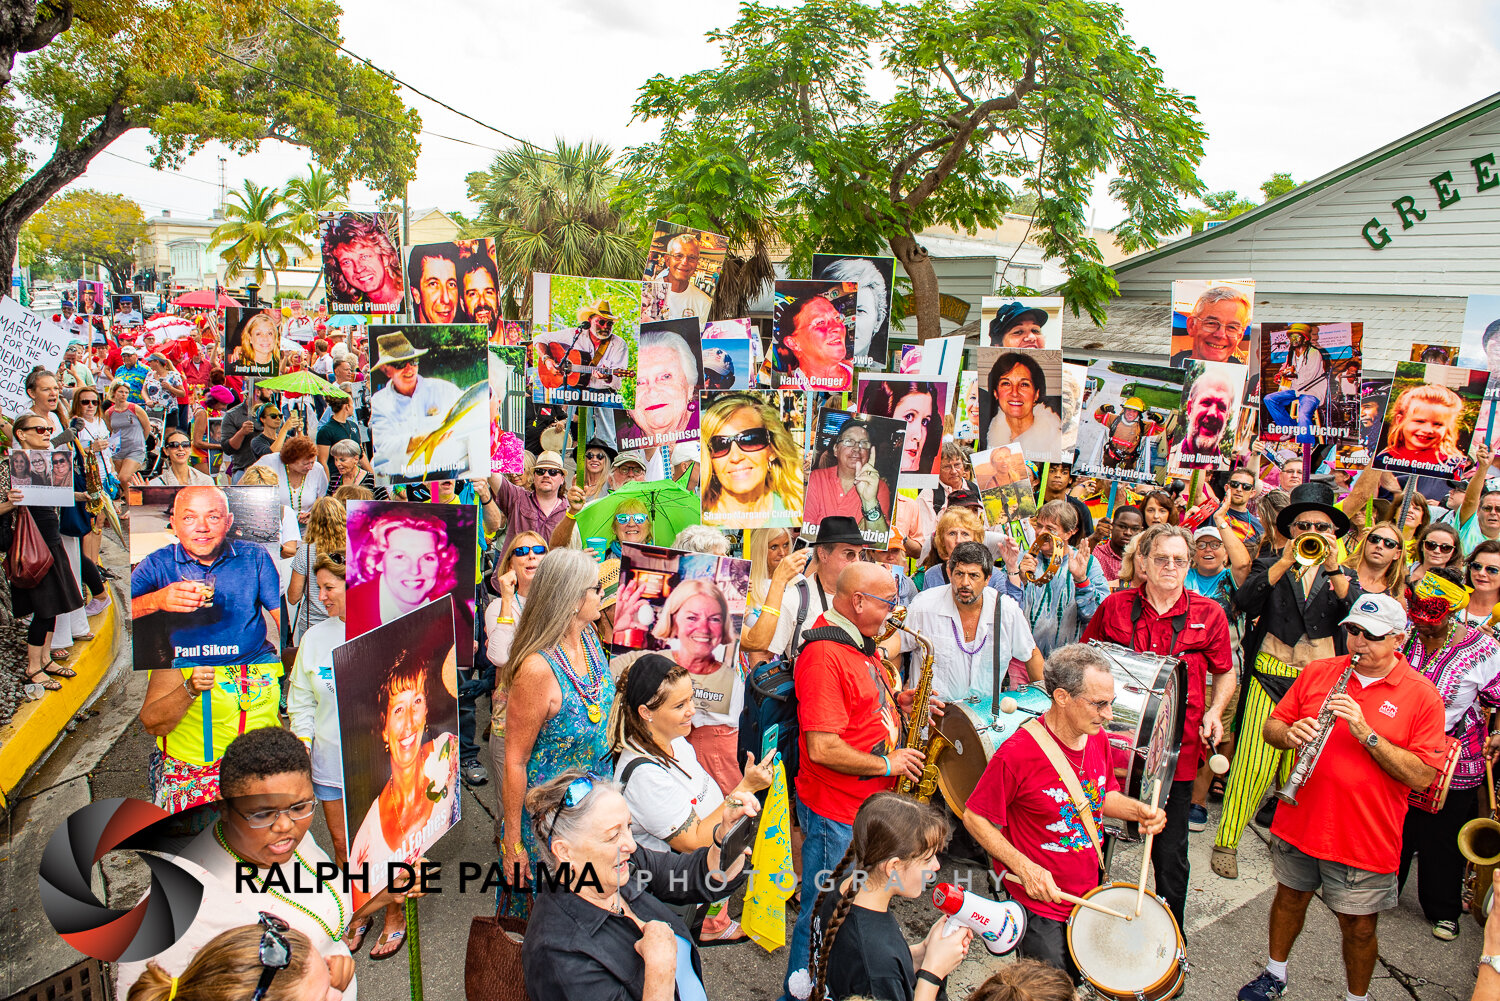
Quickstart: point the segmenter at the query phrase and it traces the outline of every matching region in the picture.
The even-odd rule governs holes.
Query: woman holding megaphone
[[[945,847],[951,832],[946,818],[930,805],[888,791],[867,798],[854,818],[852,843],[816,900],[812,928],[809,970],[793,973],[788,986],[795,997],[819,999],[864,995],[884,1001],[935,1001],[943,982],[965,957],[974,932],[966,926],[944,931],[949,919],[941,915],[922,942],[909,945],[889,904],[894,896],[917,898],[926,892],[928,874],[939,870],[937,852]]]

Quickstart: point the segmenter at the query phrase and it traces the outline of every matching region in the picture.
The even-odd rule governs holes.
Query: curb
[[[89,621],[95,635],[67,665],[77,672],[77,678],[61,679],[62,689],[21,706],[11,721],[0,729],[0,815],[9,812],[15,795],[66,734],[65,727],[76,714],[93,703],[111,679],[121,637],[129,638],[121,623],[121,589],[110,587],[110,605]]]

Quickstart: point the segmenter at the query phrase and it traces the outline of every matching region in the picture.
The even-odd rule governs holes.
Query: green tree
[[[256,284],[263,284],[269,266],[273,284],[273,303],[279,296],[279,276],[276,269],[288,267],[291,260],[289,249],[307,255],[311,248],[298,236],[299,228],[296,212],[282,203],[280,191],[272,187],[262,187],[247,179],[241,190],[231,191],[225,210],[226,221],[213,230],[209,249],[226,248],[221,255],[227,264],[225,275],[226,281],[233,281],[252,267]]]
[[[41,253],[50,261],[85,261],[100,265],[109,273],[112,287],[117,292],[128,292],[139,255],[147,240],[144,212],[137,203],[121,195],[104,193],[89,189],[74,189],[58,195],[32,218],[27,228],[36,238]]]
[[[1128,213],[1116,236],[1127,249],[1150,245],[1185,222],[1179,199],[1202,190],[1196,174],[1204,137],[1192,100],[1166,87],[1150,53],[1129,39],[1120,7],[1098,0],[926,0],[872,5],[860,0],[811,0],[787,9],[748,2],[733,27],[709,33],[722,49],[714,68],[672,79],[660,75],[645,83],[635,107],[637,117],[661,123],[662,139],[637,151],[634,162],[668,159],[674,148],[722,151],[726,136],[736,144],[751,173],[773,184],[773,213],[749,213],[772,225],[790,252],[792,273],[805,273],[813,251],[894,252],[910,279],[919,338],[940,333],[938,281],[919,232],[938,224],[969,232],[998,224],[1021,190],[1035,195],[1036,239],[1068,272],[1063,294],[1098,320],[1117,285],[1086,228],[1086,207],[1095,177],[1112,168],[1111,192]],[[665,211],[681,201],[681,184],[669,183],[656,203]],[[702,212],[724,212],[709,202]]]
[[[305,176],[289,179],[281,196],[291,214],[295,235],[309,240],[316,237],[319,213],[339,211],[347,208],[348,185],[337,182],[331,174],[314,165]],[[311,299],[323,277],[320,268],[306,298]]]
[[[526,310],[531,296],[531,274],[536,273],[639,279],[645,257],[633,234],[625,233],[618,201],[622,179],[614,165],[615,155],[609,146],[593,142],[571,145],[558,138],[553,149],[544,153],[530,146],[519,146],[498,154],[488,169],[467,175],[469,198],[481,207],[473,222],[478,235],[495,237],[501,285],[505,288],[507,316],[516,317]]]
[[[1185,214],[1185,221],[1189,224],[1191,233],[1201,232],[1208,221],[1223,221],[1254,208],[1254,203],[1240,197],[1236,191],[1210,192],[1203,196],[1204,207],[1188,210]]]
[[[222,141],[239,154],[254,152],[267,139],[302,146],[342,184],[356,177],[394,198],[415,173],[420,117],[402,104],[394,81],[342,54],[315,32],[337,39],[341,7],[333,0],[283,0],[275,5],[243,4],[222,0],[159,0],[153,7],[152,30],[109,34],[80,19],[25,62],[6,95],[20,97],[20,104],[0,104],[0,257],[13,256],[21,226],[63,187],[83,174],[92,158],[132,129],[149,129],[154,139],[153,166],[177,167],[212,140]],[[52,148],[38,167],[19,146],[18,136]]]
[[[1294,181],[1290,173],[1282,172],[1272,173],[1269,179],[1261,184],[1260,188],[1267,202],[1300,186],[1299,182]]]

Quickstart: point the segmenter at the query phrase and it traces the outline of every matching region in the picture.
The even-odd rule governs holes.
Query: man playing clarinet
[[[1021,955],[1051,963],[1081,982],[1066,942],[1066,923],[1072,908],[1061,895],[1081,896],[1099,885],[1103,855],[1098,826],[1104,816],[1136,821],[1145,833],[1154,834],[1165,826],[1165,813],[1120,793],[1103,727],[1112,717],[1114,679],[1104,655],[1083,644],[1058,647],[1044,663],[1043,683],[1052,700],[1050,708],[1004,743],[989,762],[966,805],[963,824],[991,857],[997,874],[1013,876],[1005,886],[1028,911],[1027,929],[1018,949]]]
[[[1444,706],[1433,684],[1411,667],[1399,650],[1407,638],[1405,612],[1395,599],[1385,594],[1363,594],[1343,621],[1349,654],[1308,663],[1265,722],[1262,737],[1272,747],[1299,751],[1302,757],[1283,791],[1297,800],[1279,804],[1271,829],[1270,851],[1277,888],[1269,919],[1269,959],[1265,971],[1238,992],[1239,1001],[1271,1001],[1284,995],[1288,982],[1287,962],[1314,893],[1321,887],[1324,901],[1339,921],[1346,974],[1346,1001],[1365,1001],[1378,951],[1376,927],[1378,913],[1395,906],[1402,829],[1410,792],[1430,785],[1445,755]],[[1315,741],[1327,729],[1320,751]]]

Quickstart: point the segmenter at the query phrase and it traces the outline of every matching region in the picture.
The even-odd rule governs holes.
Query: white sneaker
[[[92,617],[98,614],[104,610],[109,606],[109,600],[107,596],[102,596],[88,602],[85,607],[86,616]]]

